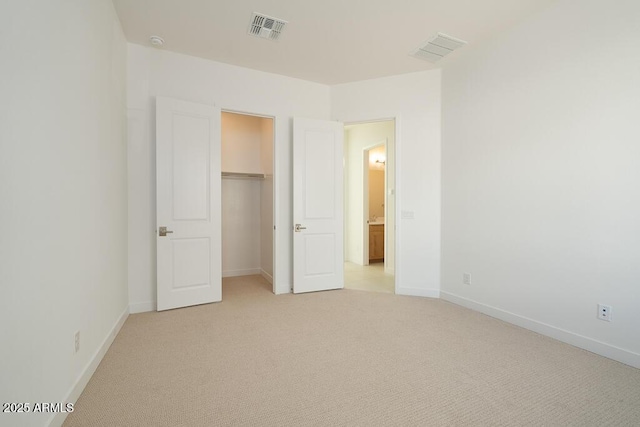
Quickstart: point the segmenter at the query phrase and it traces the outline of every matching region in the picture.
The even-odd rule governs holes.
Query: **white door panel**
[[[195,117],[174,113],[172,119],[174,143],[173,148],[173,220],[208,220],[210,211],[209,195],[210,189],[209,164],[211,160],[209,151],[210,147],[210,121],[205,117]]]
[[[343,187],[342,183],[343,141],[343,123],[295,118],[294,124],[294,224],[300,224],[298,231],[294,231],[294,293],[299,293],[342,288],[344,284],[343,275]]]
[[[156,103],[157,207],[157,227],[167,227],[170,233],[165,236],[157,235],[157,308],[161,310],[213,302],[221,300],[221,226],[220,193],[221,182],[220,165],[219,110],[213,107],[166,98],[158,97]]]

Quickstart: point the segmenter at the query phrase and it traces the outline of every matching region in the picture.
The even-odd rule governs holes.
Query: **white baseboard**
[[[396,294],[398,295],[417,296],[421,297],[438,298],[440,297],[440,289],[428,289],[416,288],[398,287],[396,290]]]
[[[147,302],[133,303],[129,305],[129,313],[132,314],[141,313],[145,312],[156,311],[156,303],[153,301],[149,301]]]
[[[478,302],[446,292],[441,292],[441,298],[452,303],[486,314],[490,316],[524,328],[558,340],[594,353],[640,369],[640,354],[636,353],[581,335],[547,324]]]
[[[271,275],[264,270],[262,269],[260,273],[262,277],[266,280],[271,284],[273,285],[273,279],[272,275]]]
[[[129,315],[129,307],[127,307],[119,317],[114,326],[83,370],[81,374],[76,381],[67,395],[63,402],[75,404],[95,371]],[[53,415],[46,424],[50,427],[61,427],[67,417],[67,413],[61,412]]]
[[[261,274],[261,270],[260,268],[257,268],[253,269],[249,269],[231,270],[223,271],[222,273],[222,277],[233,277],[251,275],[256,275]]]

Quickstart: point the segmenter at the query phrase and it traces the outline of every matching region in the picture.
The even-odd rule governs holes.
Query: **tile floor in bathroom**
[[[344,267],[345,289],[351,289],[390,293],[394,293],[394,275],[384,273],[384,262],[373,263],[368,266],[363,266],[349,262],[345,262]]]

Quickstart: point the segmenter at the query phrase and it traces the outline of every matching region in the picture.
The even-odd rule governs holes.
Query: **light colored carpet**
[[[259,275],[225,279],[221,303],[157,313],[131,314],[64,425],[69,426],[410,426],[455,425],[504,426],[640,426],[640,370],[619,363],[440,300],[350,290],[276,296],[270,292],[270,287]]]

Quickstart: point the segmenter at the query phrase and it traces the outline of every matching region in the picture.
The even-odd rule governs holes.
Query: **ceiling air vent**
[[[255,12],[252,15],[251,21],[249,27],[248,34],[258,37],[264,38],[276,41],[278,40],[285,26],[288,22],[279,18],[275,18]]]
[[[464,46],[467,42],[455,38],[442,33],[437,33],[437,34],[424,43],[419,47],[410,53],[411,56],[432,62],[436,62],[456,49]]]

